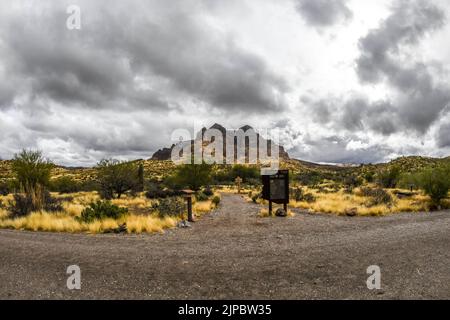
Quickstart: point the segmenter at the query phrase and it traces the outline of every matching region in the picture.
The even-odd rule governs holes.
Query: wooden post
[[[288,206],[287,202],[286,201],[283,205],[284,210],[287,214],[288,210],[287,206]]]
[[[187,199],[187,205],[188,217],[188,221],[190,222],[194,222],[192,210],[192,196],[189,196],[185,199]]]
[[[195,222],[193,217],[192,204],[192,194],[195,192],[191,190],[184,190],[182,191],[184,194],[184,198],[186,199],[187,203],[187,209],[188,221],[191,222]]]
[[[269,200],[269,216],[272,216],[272,202],[273,201]]]
[[[239,176],[235,179],[235,184],[236,182],[238,190],[238,194],[240,194],[241,188],[242,178],[239,177]]]

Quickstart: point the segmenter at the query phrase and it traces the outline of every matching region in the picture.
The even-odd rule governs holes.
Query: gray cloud
[[[302,145],[296,147],[291,153],[302,159],[315,162],[334,163],[375,163],[384,161],[393,153],[393,149],[385,145],[370,146],[358,149],[352,149],[347,147],[351,141],[361,141],[355,136],[348,136],[346,137],[334,135],[323,137],[315,137],[311,135],[307,135]]]
[[[367,36],[360,40],[359,46],[362,54],[357,61],[357,73],[361,81],[372,84],[384,82],[396,89],[398,94],[397,105],[397,115],[398,125],[404,125],[406,129],[413,129],[422,133],[427,131],[432,123],[438,118],[440,113],[446,106],[450,100],[450,92],[447,84],[437,83],[429,66],[423,62],[411,60],[411,57],[403,58],[402,53],[418,43],[424,35],[443,27],[445,20],[445,14],[441,9],[429,3],[421,1],[403,1],[396,3],[390,16],[376,29],[371,31]],[[389,132],[393,130],[382,126],[382,131]]]
[[[114,1],[80,2],[86,16],[84,29],[75,33],[55,25],[64,21],[67,16],[64,11],[53,9],[31,15],[25,25],[22,17],[11,16],[4,20],[2,38],[6,46],[7,59],[13,73],[29,80],[34,98],[43,97],[67,104],[73,103],[92,108],[112,107],[141,108],[169,108],[175,92],[183,92],[193,98],[209,103],[212,107],[252,112],[280,111],[284,107],[282,95],[289,89],[283,78],[271,72],[262,58],[237,46],[227,34],[209,30],[203,24],[201,7],[195,8],[180,0],[176,6],[166,6],[156,1],[149,5],[144,1],[129,1],[126,7]],[[139,88],[138,77],[155,80],[155,76],[165,80],[157,82],[165,96],[150,88]],[[161,13],[158,23],[151,20],[146,14],[153,10]]]
[[[352,18],[353,14],[346,4],[347,0],[297,0],[296,6],[298,11],[305,20],[309,24],[316,27],[326,27],[334,25],[348,20]]]
[[[445,123],[447,124],[442,125],[439,129],[437,137],[437,143],[440,148],[450,147],[450,123]]]

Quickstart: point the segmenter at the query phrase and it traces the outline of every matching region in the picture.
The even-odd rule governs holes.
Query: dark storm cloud
[[[298,11],[305,20],[309,24],[316,27],[326,27],[334,25],[341,22],[349,20],[353,17],[352,11],[348,7],[345,0],[296,0],[296,6]]]
[[[443,125],[439,128],[439,129],[437,137],[437,143],[440,148],[449,147],[450,147],[450,123],[448,123]]]
[[[14,96],[14,91],[12,87],[7,84],[8,83],[2,82],[4,83],[0,83],[0,109],[3,107],[5,107],[11,104]]]
[[[438,83],[434,79],[430,66],[422,62],[416,62],[409,57],[405,58],[401,57],[405,50],[417,44],[426,34],[443,27],[445,20],[444,12],[436,6],[423,1],[398,1],[394,7],[391,16],[382,23],[379,28],[373,30],[359,42],[361,55],[357,61],[357,73],[361,81],[365,83],[374,84],[385,82],[391,87],[398,91],[397,112],[398,126],[403,125],[408,129],[413,129],[423,133],[427,131],[432,123],[438,118],[440,113],[446,106],[450,100],[450,92],[447,84]],[[383,126],[383,130],[389,133],[390,129]]]
[[[263,59],[235,45],[229,35],[207,28],[201,18],[203,8],[179,1],[177,5],[164,6],[162,2],[129,1],[126,6],[114,1],[96,1],[95,4],[81,1],[80,6],[85,17],[82,31],[70,31],[65,28],[65,7],[33,14],[27,17],[27,21],[18,16],[12,16],[2,23],[4,32],[0,33],[5,44],[8,63],[11,67],[11,72],[30,82],[33,97],[45,97],[62,104],[75,103],[90,108],[156,108],[169,109],[169,99],[155,90],[140,87],[137,78],[151,78],[163,87],[167,96],[173,96],[173,90],[184,92],[189,97],[204,101],[217,108],[254,112],[281,110],[284,106],[282,96],[288,89],[283,79],[270,71]],[[153,21],[147,13],[154,11],[162,14],[157,21]]]

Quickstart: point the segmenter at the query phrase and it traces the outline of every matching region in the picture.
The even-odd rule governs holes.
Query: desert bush
[[[386,188],[395,188],[400,179],[401,173],[400,167],[396,166],[393,166],[381,171],[377,174],[377,182],[381,187]]]
[[[11,181],[7,180],[8,181],[1,181],[0,184],[0,195],[5,196],[13,192],[14,190],[13,185]]]
[[[59,212],[63,210],[62,201],[61,199],[57,199],[51,196],[49,192],[43,192],[43,203],[42,207],[38,207],[34,204],[32,196],[27,194],[14,194],[13,199],[9,204],[8,209],[13,217],[22,217],[28,215],[32,212],[37,211],[44,210],[48,212]]]
[[[143,164],[139,164],[137,172],[136,182],[132,188],[132,192],[135,193],[143,192],[144,190],[144,183],[145,185],[144,176],[144,168]]]
[[[98,201],[90,203],[89,207],[85,208],[82,212],[80,217],[76,217],[74,218],[80,222],[90,223],[96,220],[100,220],[109,218],[114,219],[118,219],[122,217],[128,213],[128,209],[126,208],[117,206],[113,204],[108,200],[98,200]]]
[[[200,164],[187,164],[179,166],[173,178],[175,184],[182,187],[187,187],[195,191],[200,190],[202,186],[209,185],[211,182],[211,176],[212,166],[205,163]]]
[[[295,188],[290,190],[291,195],[290,195],[294,200],[298,202],[301,201],[301,200],[303,196],[303,192],[302,188]]]
[[[291,189],[291,194],[290,196],[297,202],[301,202],[303,201],[308,203],[312,203],[316,201],[316,197],[311,193],[304,193],[303,189],[301,188],[294,188],[296,189]]]
[[[40,151],[24,150],[15,156],[12,163],[12,170],[21,189],[26,195],[32,202],[33,209],[38,210],[42,210],[45,200],[45,192],[50,182],[50,176],[53,165],[48,160],[44,159]]]
[[[55,192],[59,192],[60,194],[71,193],[75,193],[83,190],[81,184],[71,177],[67,176],[64,177],[61,177],[54,180],[51,183],[50,189]]]
[[[200,192],[196,194],[196,200],[199,201],[206,201],[210,198],[205,194],[206,193]]]
[[[316,197],[311,193],[305,193],[303,196],[303,200],[301,201],[304,201],[308,203],[312,203],[316,201]]]
[[[361,186],[363,182],[361,177],[354,175],[348,175],[344,177],[343,182],[344,185],[347,189],[352,190],[357,187]]]
[[[367,183],[372,183],[374,181],[375,173],[372,171],[368,171],[364,173],[363,177]]]
[[[154,182],[150,183],[149,183],[147,187],[147,191],[145,192],[145,196],[149,199],[154,199],[172,197],[180,196],[182,195],[182,191],[178,190],[166,189],[165,190],[161,184],[153,183]]]
[[[317,171],[309,171],[307,172],[303,172],[296,175],[294,179],[297,180],[300,184],[308,186],[313,186],[318,184],[323,181],[325,177],[319,172]]]
[[[441,201],[447,197],[450,187],[450,166],[448,167],[443,167],[429,168],[424,170],[417,175],[417,180],[420,187],[431,199],[433,207],[440,207]]]
[[[220,203],[221,201],[221,198],[218,196],[214,196],[212,199],[212,202],[216,208]]]
[[[360,189],[360,192],[362,196],[371,198],[369,205],[370,206],[375,206],[384,204],[387,205],[392,205],[394,201],[394,200],[391,194],[385,190],[381,188],[374,188],[364,187]]]
[[[208,197],[213,196],[214,193],[211,187],[207,186],[209,187],[207,187],[203,190],[203,194],[207,196]]]
[[[34,207],[33,205],[31,196],[27,195],[19,194],[14,194],[13,198],[14,198],[12,202],[11,201],[8,209],[13,217],[22,217],[28,215],[33,211]]]
[[[121,196],[127,192],[133,190],[139,182],[138,175],[139,170],[136,164],[132,162],[124,162],[113,159],[104,159],[97,164],[97,178],[100,188],[99,192],[101,197],[105,199],[111,199],[116,198],[120,199]]]
[[[156,210],[161,218],[166,217],[176,217],[180,216],[186,211],[186,207],[185,202],[182,198],[178,197],[170,197],[172,198],[167,198],[161,199],[156,203],[153,204],[152,207],[153,210]]]
[[[231,170],[230,175],[230,180],[233,181],[238,177],[242,179],[244,183],[249,183],[254,179],[258,179],[260,175],[260,173],[257,167],[245,165],[234,165]]]
[[[258,200],[262,197],[260,193],[259,193],[257,194],[256,194],[251,197],[251,199],[253,203],[257,203]]]

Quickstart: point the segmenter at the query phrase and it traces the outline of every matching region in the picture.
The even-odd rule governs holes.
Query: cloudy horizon
[[[228,128],[250,125],[256,128],[280,128],[281,140],[291,157],[309,161],[332,163],[371,163],[387,161],[400,156],[417,155],[440,157],[450,156],[450,44],[446,41],[450,34],[450,3],[443,0],[424,1],[414,0],[281,0],[277,1],[235,0],[112,1],[100,0],[40,1],[19,0],[0,2],[0,158],[8,159],[23,148],[39,149],[56,163],[71,166],[90,166],[105,157],[124,159],[148,158],[159,149],[171,145],[170,137],[173,130],[180,128],[192,129],[194,123],[206,126],[219,123]],[[81,9],[81,30],[67,29],[67,9],[72,4]]]

